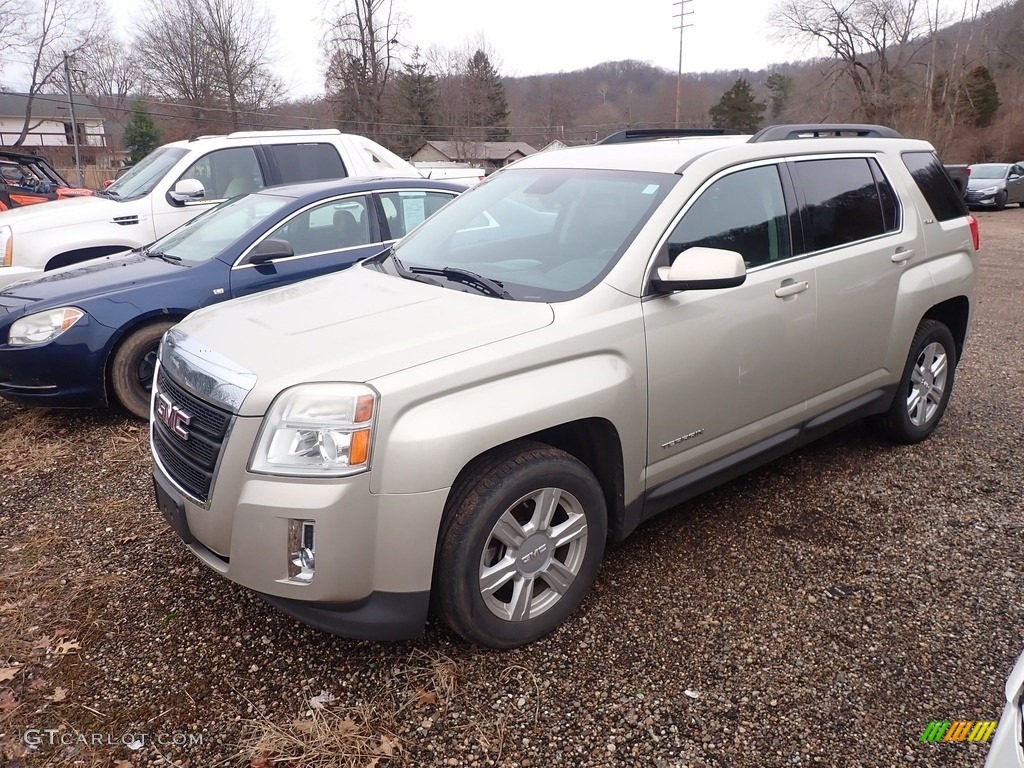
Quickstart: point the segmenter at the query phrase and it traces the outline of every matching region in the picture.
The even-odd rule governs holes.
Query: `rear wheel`
[[[885,438],[898,443],[916,443],[928,437],[938,425],[946,408],[953,387],[957,350],[952,336],[946,325],[934,320],[923,320],[919,326],[913,340],[903,374],[894,400],[888,412],[872,419],[872,426]]]
[[[129,413],[140,419],[148,418],[150,405],[150,401],[159,343],[165,331],[176,323],[164,321],[145,326],[130,333],[123,341],[114,354],[110,371],[110,384],[116,398]]]
[[[493,648],[512,648],[531,642],[556,629],[578,606],[594,581],[604,549],[607,529],[606,507],[601,487],[588,468],[566,452],[544,445],[534,443],[517,445],[476,462],[453,488],[439,540],[436,593],[439,614],[454,631],[471,642]]]

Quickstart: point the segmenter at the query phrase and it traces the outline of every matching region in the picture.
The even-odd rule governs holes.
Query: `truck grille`
[[[161,367],[156,382],[156,390],[188,417],[185,438],[160,419],[152,419],[152,439],[154,451],[163,467],[173,480],[184,490],[196,499],[204,502],[208,500],[217,461],[233,414],[205,402],[173,382]]]

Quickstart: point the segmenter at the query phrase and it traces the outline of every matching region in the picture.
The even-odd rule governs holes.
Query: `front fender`
[[[413,402],[393,413],[387,413],[388,397],[383,397],[380,429],[375,440],[371,493],[414,493],[451,487],[460,470],[477,456],[500,445],[549,428],[587,418],[599,417],[611,422],[621,437],[624,463],[625,498],[637,496],[643,460],[646,417],[646,390],[639,385],[646,377],[623,357],[605,351],[483,381],[425,401]]]

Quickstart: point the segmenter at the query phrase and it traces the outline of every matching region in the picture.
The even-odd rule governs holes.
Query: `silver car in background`
[[[970,207],[983,207],[1001,210],[1009,203],[1016,203],[1024,207],[1024,165],[1009,163],[985,163],[971,165],[965,200]]]

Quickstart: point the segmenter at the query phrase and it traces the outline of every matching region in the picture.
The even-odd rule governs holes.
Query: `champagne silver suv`
[[[538,153],[502,170],[442,209],[396,246],[344,272],[197,311],[164,336],[153,395],[151,437],[157,505],[186,545],[208,566],[307,624],[354,638],[399,639],[420,633],[431,605],[455,633],[495,649],[519,646],[551,632],[574,611],[595,579],[607,540],[621,540],[652,516],[855,419],[867,418],[882,436],[905,444],[923,440],[937,427],[946,407],[970,323],[979,241],[978,228],[929,144],[877,126],[772,126],[753,136],[724,135],[620,142]]]

